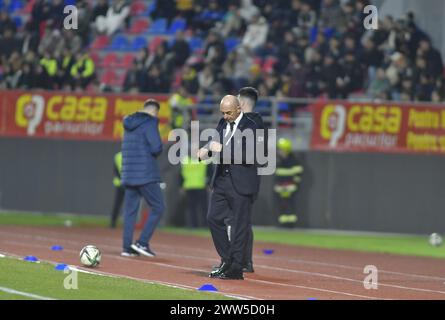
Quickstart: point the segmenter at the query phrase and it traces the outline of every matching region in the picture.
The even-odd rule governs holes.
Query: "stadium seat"
[[[32,9],[36,1],[37,0],[28,0],[26,4],[21,11],[21,13],[28,14],[30,14],[32,11]]]
[[[192,52],[194,52],[203,48],[203,45],[204,43],[202,39],[198,37],[191,37],[189,41],[189,45]]]
[[[9,5],[8,8],[9,13],[12,13],[16,11],[24,8],[24,4],[23,1],[19,0],[12,0]]]
[[[116,81],[117,76],[116,72],[112,69],[108,69],[101,75],[100,80],[100,82],[104,84],[109,86],[113,86]]]
[[[91,44],[90,48],[94,50],[100,50],[104,48],[108,45],[109,41],[109,39],[107,36],[103,35],[101,35],[94,39],[93,43]]]
[[[158,18],[160,19],[156,19],[150,27],[148,31],[151,34],[165,34],[167,30],[167,19],[163,18]]]
[[[143,14],[145,16],[150,16],[156,9],[157,5],[157,1],[155,0],[153,0],[148,6],[146,10]]]
[[[23,25],[22,17],[20,16],[16,16],[12,18],[17,28],[20,29]]]
[[[99,64],[100,67],[114,67],[116,66],[118,61],[118,57],[116,53],[107,53],[103,59],[100,59]]]
[[[277,62],[277,58],[272,56],[266,58],[262,67],[262,71],[266,73],[269,73],[273,71],[273,68],[274,66]]]
[[[129,50],[133,51],[137,51],[147,46],[147,41],[145,37],[143,36],[139,36],[135,38],[134,39],[130,47],[129,46]]]
[[[158,36],[152,39],[149,44],[149,51],[152,53],[154,53],[156,49],[164,40],[162,37]]]
[[[184,31],[186,28],[186,21],[183,19],[175,19],[171,24],[169,28],[167,33],[171,35],[177,34],[175,33],[178,31]]]
[[[129,49],[130,45],[128,38],[124,35],[116,35],[113,40],[111,44],[105,49],[109,50],[118,51],[124,51]]]
[[[229,38],[225,40],[225,47],[227,52],[230,52],[236,49],[236,47],[240,44],[240,40],[237,38]]]
[[[95,65],[99,65],[101,61],[101,57],[100,56],[97,52],[93,51],[90,51],[89,54]]]
[[[145,9],[146,11],[145,3],[141,1],[136,1],[132,3],[131,8],[131,14],[132,16],[136,16],[144,14]]]
[[[129,33],[136,34],[138,34],[147,31],[147,30],[149,26],[149,21],[146,19],[139,19],[134,22],[129,30]]]
[[[126,54],[122,56],[120,60],[117,62],[116,67],[123,68],[127,69],[130,68],[135,58],[135,55],[132,53],[126,53]]]

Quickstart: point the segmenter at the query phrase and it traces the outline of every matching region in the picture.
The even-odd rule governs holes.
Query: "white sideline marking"
[[[57,299],[42,296],[28,293],[8,288],[2,287],[0,287],[0,291],[1,291],[12,294],[17,295],[23,296],[39,300],[55,300]]]

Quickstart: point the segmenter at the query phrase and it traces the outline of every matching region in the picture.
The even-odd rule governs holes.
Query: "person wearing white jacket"
[[[265,18],[258,14],[253,17],[242,40],[242,45],[254,51],[262,46],[266,43],[269,26]]]
[[[112,6],[108,10],[106,16],[98,16],[96,20],[96,28],[99,33],[106,33],[109,37],[116,32],[123,24],[125,20],[128,16],[130,12],[130,7],[127,1],[123,0],[115,0]]]

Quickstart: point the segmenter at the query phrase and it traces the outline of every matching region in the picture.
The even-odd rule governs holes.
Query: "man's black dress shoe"
[[[216,278],[221,274],[225,272],[229,269],[230,265],[226,262],[222,262],[222,263],[218,269],[214,270],[211,271],[209,275],[210,278]]]
[[[254,273],[253,263],[252,262],[248,262],[243,268],[242,271],[248,273]]]

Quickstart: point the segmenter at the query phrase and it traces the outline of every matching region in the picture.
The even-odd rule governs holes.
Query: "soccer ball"
[[[443,239],[442,241],[442,237],[438,234],[436,233],[432,233],[429,237],[429,241],[430,245],[437,247],[438,246],[442,245]]]
[[[80,261],[84,266],[91,267],[96,267],[101,261],[101,253],[99,249],[96,246],[92,245],[86,245],[80,252]]]

